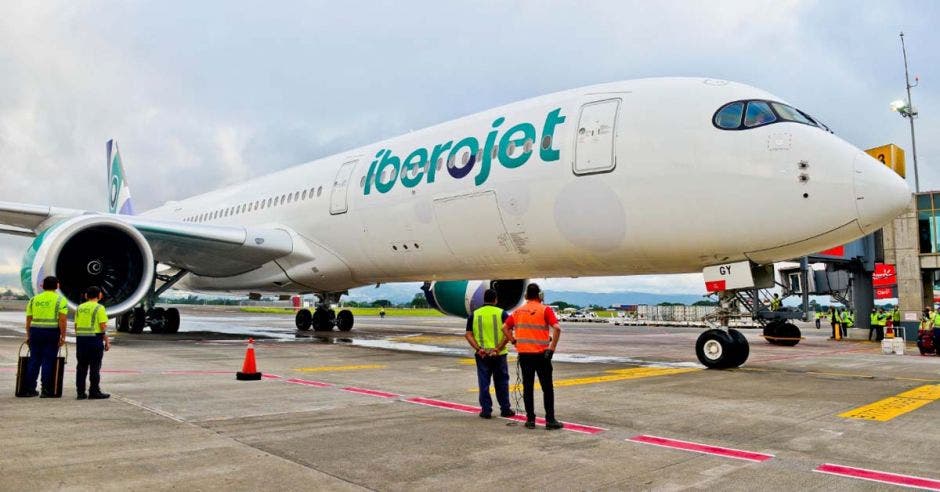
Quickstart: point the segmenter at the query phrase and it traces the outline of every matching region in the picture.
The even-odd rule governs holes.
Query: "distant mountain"
[[[697,301],[705,299],[703,296],[691,294],[664,294],[623,291],[604,293],[596,293],[572,291],[556,291],[546,290],[545,299],[548,304],[560,301],[582,306],[594,305],[605,306],[628,304],[632,305],[639,304],[655,305],[663,302],[678,303],[689,305]]]
[[[624,291],[605,293],[597,293],[574,291],[560,291],[546,290],[545,300],[549,303],[561,301],[583,306],[594,304],[602,306],[608,306],[618,304],[648,304],[653,305],[663,302],[690,304],[705,299],[701,295],[689,294],[664,294]],[[381,299],[385,299],[395,303],[403,303],[410,302],[416,294],[421,293],[420,287],[422,283],[397,283],[395,284],[384,284],[377,288],[373,286],[354,289],[343,299],[360,302],[369,302]]]

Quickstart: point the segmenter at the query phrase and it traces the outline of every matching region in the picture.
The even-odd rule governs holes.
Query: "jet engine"
[[[110,315],[119,314],[132,308],[144,298],[153,282],[154,274],[153,255],[149,244],[142,234],[133,227],[115,218],[95,215],[84,215],[55,224],[38,235],[26,252],[21,272],[21,279],[25,291],[31,295],[41,287],[42,279],[53,274],[60,280],[60,290],[73,308],[83,301],[82,296],[85,289],[93,285],[101,288],[104,296],[102,303],[107,307]]]
[[[427,300],[431,307],[447,315],[465,318],[476,309],[483,305],[484,291],[490,288],[497,290],[497,305],[504,310],[511,310],[523,303],[526,288],[530,282],[526,279],[511,279],[509,280],[477,280],[473,281],[463,280],[426,282],[422,287]]]

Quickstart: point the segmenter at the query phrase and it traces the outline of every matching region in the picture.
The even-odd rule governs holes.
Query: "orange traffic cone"
[[[249,338],[248,345],[243,365],[242,371],[236,373],[236,379],[244,381],[251,380],[259,380],[262,378],[262,374],[257,371],[254,350],[254,342],[253,338]]]

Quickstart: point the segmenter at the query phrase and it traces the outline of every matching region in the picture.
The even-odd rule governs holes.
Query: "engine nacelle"
[[[483,298],[485,290],[491,288],[497,290],[497,305],[504,310],[512,310],[522,304],[529,279],[515,279],[513,280],[479,280],[471,281],[465,280],[426,282],[422,287],[427,300],[431,307],[447,315],[465,318],[476,309],[484,305]]]
[[[60,280],[60,292],[68,299],[70,307],[74,308],[81,302],[84,290],[91,285],[100,287],[104,295],[102,302],[108,309],[110,316],[132,309],[145,297],[153,281],[154,271],[153,255],[149,244],[140,232],[133,227],[113,217],[86,215],[66,220],[45,230],[37,236],[25,254],[21,274],[21,281],[24,289],[31,297],[41,286],[42,279],[53,274]]]

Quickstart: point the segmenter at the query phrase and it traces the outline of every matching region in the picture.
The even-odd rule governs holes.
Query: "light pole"
[[[900,34],[905,71],[905,76],[907,96],[907,102],[901,101],[895,101],[891,103],[891,108],[905,118],[908,118],[911,130],[912,148],[912,152],[914,165],[915,191],[919,193],[920,190],[919,185],[918,166],[916,144],[914,126],[914,119],[918,114],[912,105],[911,92],[911,88],[916,87],[919,82],[917,76],[913,85],[910,82],[906,52],[904,41],[904,35],[902,31]]]

